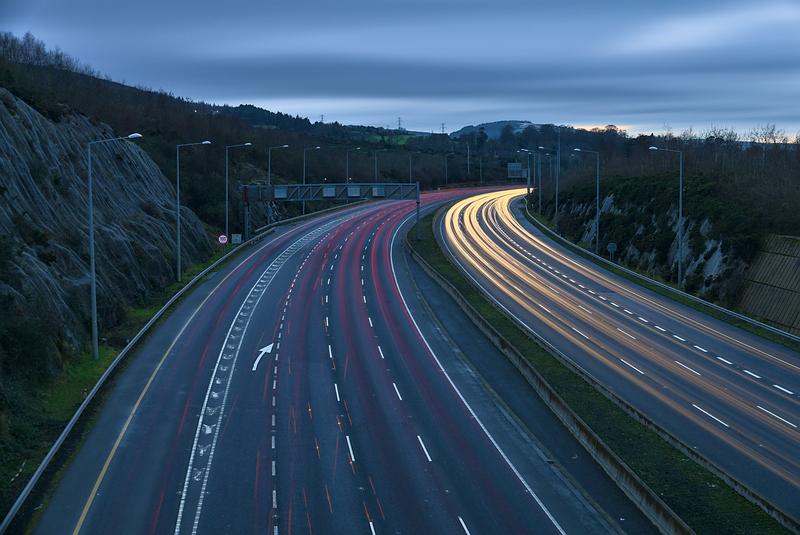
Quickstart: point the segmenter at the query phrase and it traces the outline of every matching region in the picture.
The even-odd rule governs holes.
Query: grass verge
[[[643,274],[644,279],[635,276],[618,267],[612,267],[606,264],[598,262],[593,256],[580,246],[560,236],[554,237],[548,234],[549,237],[564,247],[583,258],[592,262],[600,267],[647,289],[681,304],[690,307],[716,319],[720,320],[795,351],[800,352],[800,343],[791,340],[765,329],[724,313],[712,307],[698,302],[664,288],[647,280],[647,276]],[[545,219],[539,220],[531,216],[526,209],[523,213],[528,221],[541,230],[547,229],[553,231],[553,226]],[[669,281],[658,281],[670,285]]]
[[[520,352],[562,398],[651,489],[677,514],[698,533],[758,533],[762,534],[787,533],[785,529],[766,513],[737,493],[719,478],[684,455],[654,432],[635,420],[576,373],[540,346],[478,291],[440,249],[433,232],[434,213],[420,220],[420,241],[408,239],[408,244],[418,253],[444,278],[451,283],[474,308],[487,321]],[[408,234],[412,235],[416,231],[413,227]]]

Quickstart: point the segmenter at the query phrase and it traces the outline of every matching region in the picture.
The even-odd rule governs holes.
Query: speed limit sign
[[[226,235],[225,234],[221,234],[220,236],[219,234],[218,240],[219,244],[224,245],[228,242],[228,239]]]

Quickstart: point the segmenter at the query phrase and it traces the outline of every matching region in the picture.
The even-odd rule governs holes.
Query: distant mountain
[[[499,139],[502,131],[507,125],[511,126],[515,135],[528,127],[537,125],[529,121],[510,120],[498,121],[466,126],[450,134],[451,136],[456,138],[476,132],[483,128],[485,132],[490,139]]]

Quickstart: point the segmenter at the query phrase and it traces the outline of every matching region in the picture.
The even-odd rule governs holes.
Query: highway
[[[638,532],[652,529],[547,411],[535,405],[537,398],[516,372],[456,311],[448,312],[461,331],[437,323],[422,300],[401,243],[414,213],[414,202],[386,201],[357,206],[283,228],[206,279],[150,337],[116,382],[88,435],[61,477],[34,531],[42,533],[605,533],[628,529]],[[465,193],[439,192],[422,196],[426,210]],[[474,368],[463,363],[463,356],[486,359]],[[544,425],[541,442],[527,430]],[[490,384],[477,377],[495,375]]]
[[[800,357],[794,352],[642,288],[599,267],[554,243],[522,216],[524,189],[480,194],[455,203],[441,219],[437,231],[449,254],[478,285],[520,322],[559,349],[576,364],[656,423],[793,517],[800,519]]]

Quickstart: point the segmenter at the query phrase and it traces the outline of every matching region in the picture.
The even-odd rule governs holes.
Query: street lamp
[[[107,143],[120,140],[134,140],[144,137],[138,133],[132,133],[127,136],[92,141],[87,144],[88,182],[88,227],[90,271],[90,298],[91,320],[92,342],[92,356],[96,361],[99,357],[98,327],[97,312],[96,287],[96,269],[95,254],[94,231],[93,196],[92,151],[92,145]]]
[[[349,156],[350,152],[357,151],[361,150],[361,147],[354,147],[356,148],[348,149],[346,151],[346,182],[350,182],[349,161]]]
[[[580,152],[594,154],[596,157],[596,206],[595,229],[596,236],[595,237],[595,254],[599,254],[599,242],[600,238],[599,233],[600,209],[599,199],[600,165],[599,152],[590,150],[583,150],[575,147],[574,152]]]
[[[280,149],[287,148],[290,146],[287,144],[286,144],[278,146],[268,147],[268,185],[271,185],[271,151],[274,149]]]
[[[421,151],[415,151],[409,153],[409,183],[412,183],[412,156],[415,154],[420,154]]]
[[[374,182],[377,183],[378,181],[378,159],[377,154],[380,152],[384,152],[388,150],[388,149],[383,148],[385,149],[376,149],[374,152]]]
[[[454,153],[448,153],[444,155],[444,171],[445,185],[449,184],[448,183],[448,159],[449,157],[454,155]]]
[[[211,141],[205,140],[200,142],[180,144],[176,145],[176,226],[176,273],[177,281],[181,282],[181,275],[182,271],[181,266],[181,239],[180,194],[180,148],[199,145],[210,145]]]
[[[678,284],[680,288],[683,288],[683,272],[682,268],[683,252],[683,165],[683,153],[682,151],[651,146],[648,150],[655,151],[659,151],[675,153],[679,154],[679,208],[678,227],[676,233],[678,241],[678,257],[677,261],[678,265]]]
[[[545,151],[552,156],[552,153],[556,154],[555,190],[555,205],[554,222],[555,232],[558,233],[558,219],[559,213],[558,209],[559,195],[559,186],[560,164],[560,129],[559,132],[559,144],[558,148],[546,148],[542,146],[538,146],[539,150]]]
[[[531,178],[530,173],[530,161],[531,151],[527,149],[523,148],[517,151],[516,153],[525,152],[527,156],[527,185],[526,206],[528,202],[528,198],[530,194],[530,187],[531,183],[530,178]]]
[[[306,182],[306,157],[307,151],[312,150],[318,150],[322,147],[318,146],[313,147],[305,147],[303,150],[303,167],[302,171],[303,183],[305,186]],[[302,213],[305,214],[305,199],[303,199],[302,204]]]
[[[248,147],[253,144],[249,142],[239,144],[225,146],[225,235],[229,238],[229,202],[228,198],[229,164],[229,149],[240,147]],[[230,240],[229,240],[225,243],[230,243]]]

